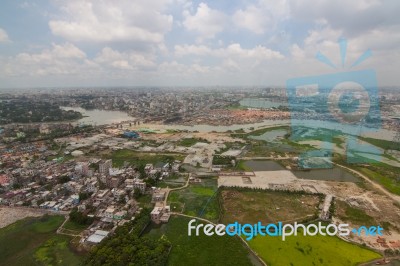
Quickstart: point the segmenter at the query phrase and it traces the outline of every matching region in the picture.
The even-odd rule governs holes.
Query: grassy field
[[[74,222],[73,222],[70,220],[69,220],[64,224],[63,228],[66,229],[70,230],[77,231],[77,233],[79,233],[86,229],[88,226],[89,225],[84,225],[78,224]]]
[[[360,137],[358,138],[369,143],[376,146],[386,150],[400,150],[400,144],[396,142],[386,140],[370,138],[362,137]]]
[[[350,206],[349,204],[343,201],[337,200],[335,202],[335,215],[343,221],[351,223],[353,225],[365,226],[369,226],[376,225],[377,223],[374,218],[368,215],[364,210]]]
[[[280,237],[257,237],[248,242],[251,248],[258,253],[269,266],[292,265],[330,265],[335,266],[344,265],[348,266],[357,265],[363,262],[367,262],[380,257],[380,254],[374,252],[356,245],[351,244],[336,237],[316,235],[318,236],[305,236],[299,234],[296,236],[290,236],[283,242]]]
[[[217,183],[215,179],[202,179],[202,183],[198,184],[192,184],[188,187],[181,190],[173,191],[169,194],[168,201],[171,206],[173,211],[178,212],[182,212],[189,215],[202,217],[216,222],[219,218],[219,211],[218,198],[216,194],[217,188]]]
[[[44,216],[39,218],[28,218],[17,222],[4,228],[0,229],[0,265],[79,265],[81,258],[71,251],[69,244],[71,238],[67,236],[56,235],[55,232],[64,220],[64,216]]]
[[[280,221],[297,221],[311,218],[316,214],[320,199],[318,195],[304,195],[292,193],[288,193],[277,191],[269,191],[239,190],[224,188],[219,195],[223,211],[222,210],[223,216],[221,220],[223,224],[231,223],[237,221],[241,223],[256,223],[260,221],[266,223],[272,223]]]
[[[172,155],[158,155],[130,150],[126,149],[121,149],[123,150],[119,150],[112,153],[111,158],[115,167],[121,167],[124,163],[125,162],[129,163],[132,165],[143,165],[149,163],[165,162],[171,159],[182,160],[184,159],[184,156],[180,155],[170,154]]]
[[[252,265],[249,256],[249,252],[243,245],[239,239],[226,236],[222,237],[218,236],[205,236],[203,233],[198,236],[188,236],[187,229],[187,225],[190,220],[189,218],[173,216],[170,219],[169,223],[151,230],[147,235],[150,237],[158,238],[165,235],[172,245],[171,252],[168,259],[168,265],[171,266],[189,265],[193,266],[200,265],[242,265],[240,266]]]
[[[371,179],[377,182],[386,188],[390,192],[395,194],[400,195],[400,178],[398,173],[400,172],[400,168],[393,167],[386,165],[380,164],[378,165],[370,165],[368,168],[360,166],[353,166],[354,169],[359,171]]]
[[[192,146],[198,142],[203,142],[208,143],[210,142],[205,139],[197,138],[183,138],[185,139],[181,139],[178,143],[177,141],[176,145],[181,146],[189,147]]]

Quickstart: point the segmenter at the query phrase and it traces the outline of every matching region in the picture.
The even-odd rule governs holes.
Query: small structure
[[[96,230],[94,234],[90,235],[86,240],[86,242],[88,242],[92,244],[97,244],[101,242],[109,233],[108,231],[98,230]]]
[[[170,206],[157,207],[156,205],[152,211],[150,215],[153,222],[157,224],[162,223],[166,223],[169,221],[170,215]]]

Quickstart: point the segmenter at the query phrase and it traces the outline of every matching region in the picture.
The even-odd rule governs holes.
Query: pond
[[[267,131],[261,135],[256,136],[254,135],[250,135],[249,137],[250,139],[261,140],[269,142],[274,142],[278,141],[284,137],[287,133],[287,130],[283,129],[278,129],[276,130]]]
[[[301,179],[320,180],[327,181],[350,182],[360,182],[361,180],[360,178],[345,170],[339,167],[335,167],[327,169],[321,169],[299,170],[291,171],[296,177]],[[250,160],[245,162],[245,166],[249,167],[254,171],[273,171],[288,170],[282,166],[278,163],[274,161],[268,160]]]

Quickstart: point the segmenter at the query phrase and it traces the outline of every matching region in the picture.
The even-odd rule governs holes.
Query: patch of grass
[[[400,168],[393,167],[386,165],[381,164],[379,165],[370,165],[367,169],[366,167],[358,166],[352,167],[359,171],[371,179],[377,182],[386,188],[390,192],[395,194],[400,195],[400,179],[399,174]]]
[[[192,146],[198,142],[203,142],[208,143],[210,142],[205,139],[197,138],[186,138],[182,139],[178,142],[176,143],[177,145],[182,146],[188,147]]]
[[[279,191],[257,191],[249,189],[243,189],[239,190],[233,189],[225,188],[219,192],[220,200],[222,207],[223,216],[221,220],[224,224],[232,223],[236,221],[243,224],[248,223],[252,224],[260,221],[263,223],[275,223],[279,221],[285,222],[286,221],[290,222],[294,220],[298,221],[303,220],[308,220],[315,217],[319,203],[321,202],[321,198],[318,195],[291,193]]]
[[[360,139],[371,144],[386,150],[400,150],[400,143],[395,142],[386,140],[378,139],[363,137],[359,137],[359,139]]]
[[[78,224],[70,220],[69,220],[64,224],[63,228],[66,229],[75,231],[80,232],[81,232],[87,228],[88,226],[89,225],[84,225]]]
[[[376,225],[376,223],[375,219],[367,214],[364,210],[357,208],[354,207],[343,201],[338,201],[334,204],[336,204],[335,209],[335,215],[336,215],[342,220],[346,222],[349,222],[354,225],[365,226],[369,226]]]
[[[38,218],[29,218],[21,220],[0,230],[0,265],[78,265],[81,258],[74,254],[71,250],[69,245],[70,237],[66,236],[61,236],[55,235],[55,232],[64,220],[64,216],[46,216],[48,215]],[[51,252],[55,259],[52,264],[48,263],[48,252],[42,249],[51,238],[53,245]]]
[[[382,257],[378,253],[344,241],[336,237],[316,235],[317,236],[304,236],[299,232],[297,236],[289,236],[283,241],[278,237],[256,237],[248,242],[251,248],[257,252],[269,266],[282,265],[330,265],[334,266],[341,265],[357,265],[361,263],[370,261]]]
[[[76,256],[69,250],[69,246],[70,238],[66,236],[60,235],[56,235],[48,240],[35,251],[34,255],[36,262],[42,265],[80,265],[80,259]]]
[[[112,153],[111,158],[115,167],[121,167],[126,161],[132,165],[143,165],[149,163],[165,162],[173,160],[183,160],[185,156],[173,154],[169,155],[157,155],[149,153],[139,152],[127,149],[122,149],[116,151]]]
[[[243,171],[252,171],[251,167],[250,167],[246,165],[246,161],[242,160],[241,160],[237,163],[236,168],[236,170]]]
[[[188,236],[187,229],[187,224],[192,219],[176,216],[172,216],[169,221],[169,223],[161,226],[150,231],[147,236],[157,239],[164,234],[173,246],[169,255],[167,265],[172,266],[190,265],[194,266],[207,265],[221,266],[230,265],[242,265],[240,266],[252,265],[249,256],[249,252],[237,238],[226,236],[205,236],[203,233],[198,236]]]
[[[168,202],[170,204],[175,204],[175,206],[183,206],[183,213],[189,215],[202,217],[212,221],[218,221],[220,212],[218,201],[217,190],[217,184],[215,179],[202,179],[202,183],[198,184],[192,184],[186,188],[181,190],[173,191],[169,193]],[[175,211],[179,211],[179,207],[177,207]]]

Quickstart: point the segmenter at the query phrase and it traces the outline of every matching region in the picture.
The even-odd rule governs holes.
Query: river
[[[292,119],[294,120],[266,120],[261,122],[248,124],[237,124],[226,126],[218,126],[199,124],[191,126],[181,125],[144,124],[136,127],[164,130],[171,129],[204,132],[225,132],[229,130],[235,131],[233,130],[243,129],[248,131],[252,128],[256,129],[266,127],[270,127],[288,125],[304,126],[312,128],[323,128],[333,130],[340,130],[345,133],[357,135],[359,129],[349,125],[338,125],[338,123],[327,121],[322,121],[312,120],[314,121]],[[77,107],[60,107],[65,110],[72,110],[81,112],[84,117],[76,121],[75,123],[82,124],[103,125],[115,123],[119,123],[125,121],[134,120],[136,119],[121,111],[100,110],[96,109],[92,110],[87,110]],[[392,140],[396,132],[383,129],[376,131],[372,131],[365,132],[361,130],[363,136],[375,138],[379,139]]]

